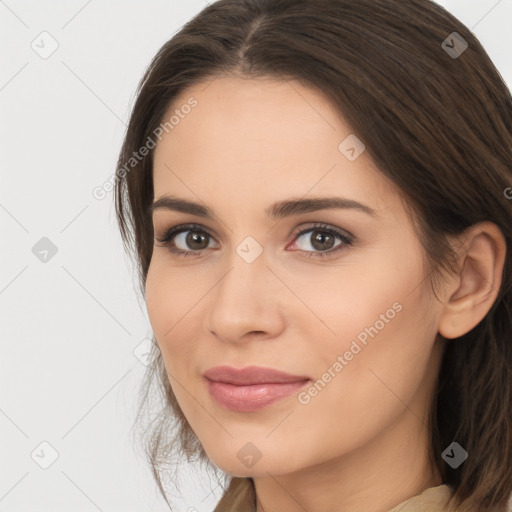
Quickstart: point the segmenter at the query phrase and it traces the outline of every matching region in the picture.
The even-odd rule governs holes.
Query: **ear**
[[[486,315],[496,300],[501,283],[506,252],[506,241],[500,229],[493,223],[486,221],[471,226],[463,234],[461,247],[459,251],[459,272],[448,280],[445,290],[445,299],[439,320],[438,331],[444,338],[451,339],[464,335],[477,325]]]

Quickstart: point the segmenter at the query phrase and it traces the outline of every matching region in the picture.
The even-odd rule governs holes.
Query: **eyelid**
[[[177,235],[187,231],[192,231],[203,232],[213,239],[216,239],[216,236],[211,233],[209,229],[202,225],[194,223],[184,223],[175,225],[169,228],[164,229],[162,235],[158,238],[155,233],[155,240],[161,243],[167,243],[167,241],[170,241],[171,237],[175,237]]]
[[[313,230],[316,229],[334,232],[339,236],[343,236],[349,239],[354,240],[356,237],[346,230],[330,224],[322,222],[311,222],[309,226],[304,227],[299,226],[292,232],[292,236],[295,238],[300,235]]]

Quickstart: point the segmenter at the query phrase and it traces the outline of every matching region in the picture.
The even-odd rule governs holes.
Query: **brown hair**
[[[443,8],[429,0],[220,0],[204,8],[159,50],[141,80],[118,163],[120,169],[155,132],[176,96],[190,86],[223,74],[295,80],[322,91],[364,143],[378,170],[395,183],[409,206],[429,266],[432,289],[441,282],[442,269],[454,270],[454,258],[446,235],[461,234],[467,227],[484,220],[493,222],[502,230],[510,255],[512,235],[512,202],[505,191],[512,185],[512,100],[510,92],[485,50],[468,28]],[[430,412],[430,455],[433,466],[438,467],[444,482],[455,489],[454,498],[460,512],[504,511],[512,489],[512,259],[507,257],[498,297],[484,319],[468,333],[447,343]],[[164,402],[151,423],[146,449],[156,479],[165,498],[160,471],[176,452],[213,467],[176,402],[157,344],[141,395],[141,407],[151,399],[150,387],[154,379]],[[125,249],[134,251],[142,294],[153,249],[153,225],[147,208],[153,201],[152,152],[126,172],[118,174],[115,193],[116,211]],[[252,479],[233,478],[216,511],[256,510]],[[440,454],[455,440],[470,454],[467,460],[455,470],[446,464]],[[457,32],[469,46],[459,55],[450,53],[450,48],[463,48],[455,44],[453,32]]]

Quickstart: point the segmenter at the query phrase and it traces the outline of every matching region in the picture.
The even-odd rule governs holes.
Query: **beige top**
[[[406,500],[393,508],[390,512],[451,512],[453,509],[447,506],[449,500],[454,493],[453,488],[444,484],[439,486],[426,489],[421,493]],[[222,498],[219,502],[214,512],[252,512],[253,509],[251,503],[249,489],[250,488],[249,479],[243,478],[234,478],[231,482],[230,489],[234,492],[229,500]],[[512,495],[508,504],[508,511],[512,512]]]
[[[439,486],[426,489],[421,493],[404,501],[389,511],[390,512],[442,512],[450,510],[447,506],[448,501],[453,494],[453,489],[449,486],[444,484]]]
[[[455,508],[449,508],[447,504],[450,498],[454,493],[453,488],[444,484],[439,486],[429,488],[418,495],[414,496],[403,502],[388,512],[451,512]],[[512,494],[508,502],[508,512],[512,512]]]

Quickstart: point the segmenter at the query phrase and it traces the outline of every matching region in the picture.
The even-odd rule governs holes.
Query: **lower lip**
[[[285,383],[268,383],[249,385],[236,385],[205,379],[211,396],[220,405],[227,409],[242,412],[247,412],[259,410],[291,395],[303,387],[308,384],[309,380]]]

